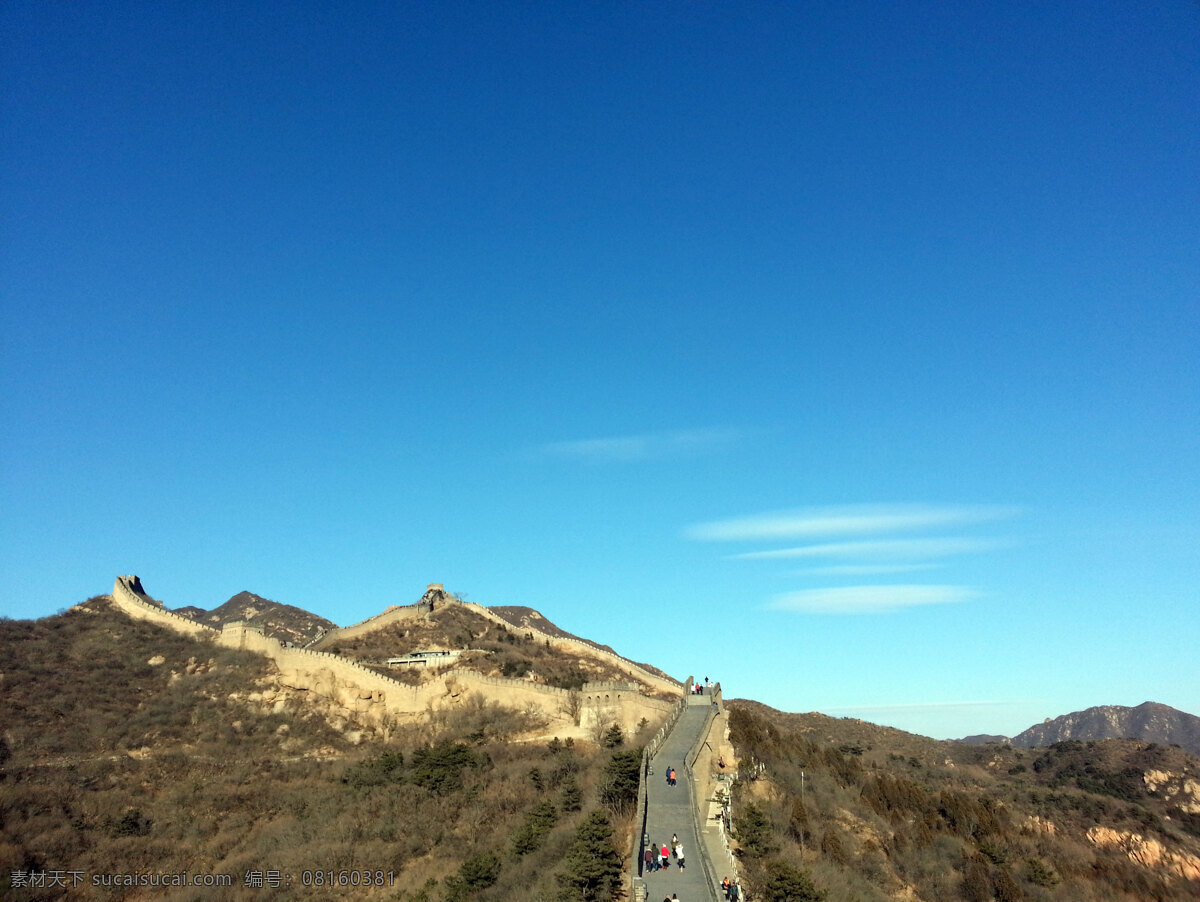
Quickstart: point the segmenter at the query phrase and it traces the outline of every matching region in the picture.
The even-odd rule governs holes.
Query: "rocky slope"
[[[1195,900],[1200,889],[1200,759],[1179,748],[1126,739],[1064,741],[1031,751],[1008,744],[975,745],[942,742],[853,719],[778,712],[756,702],[728,701],[730,735],[742,771],[752,776],[734,786],[733,818],[746,880],[756,899],[768,895],[789,867],[803,867],[829,900],[1028,900],[1032,902],[1130,902]]]
[[[1031,727],[1011,739],[1012,745],[1023,748],[1045,747],[1061,741],[1130,738],[1166,745],[1178,745],[1194,754],[1200,754],[1200,718],[1162,704],[1146,702],[1135,707],[1113,706],[1099,706],[1064,715]]]
[[[594,744],[507,742],[504,730],[515,714],[474,698],[418,723],[392,725],[388,736],[352,736],[352,710],[339,711],[307,691],[292,691],[266,656],[222,647],[125,614],[101,595],[52,617],[27,621],[0,620],[0,894],[4,902],[166,900],[173,902],[360,899],[372,902],[461,900],[468,881],[484,873],[491,885],[471,899],[511,902],[551,898],[572,868],[566,852],[594,809],[602,808],[601,789],[617,755]],[[168,877],[187,873],[229,881],[189,887],[113,881],[109,875]],[[613,817],[617,843],[628,843],[628,824]]]
[[[968,745],[983,745],[1005,743],[1021,748],[1038,748],[1069,740],[1134,739],[1166,745],[1177,745],[1200,756],[1200,718],[1159,703],[1146,702],[1135,707],[1117,706],[1098,706],[1060,716],[1031,727],[1011,738],[1002,735],[982,734],[965,737],[955,741]]]
[[[266,599],[248,591],[242,591],[232,597],[222,605],[210,611],[194,606],[179,608],[173,612],[218,629],[228,622],[243,621],[261,629],[266,636],[279,639],[292,644],[305,645],[321,633],[337,627],[333,622],[296,607]]]
[[[578,640],[602,651],[618,654],[611,646],[601,644],[587,638],[578,636],[560,628],[535,609],[524,606],[492,606],[489,610],[517,628],[533,628],[554,637]],[[673,679],[670,675],[650,664],[634,661],[629,662],[651,673],[667,679]]]

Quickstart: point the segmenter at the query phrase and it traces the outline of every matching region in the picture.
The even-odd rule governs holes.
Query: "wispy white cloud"
[[[681,430],[625,436],[620,436],[553,442],[540,446],[539,453],[544,456],[593,462],[631,462],[655,459],[671,459],[713,452],[733,443],[740,435],[733,429],[700,429],[696,430]]]
[[[775,596],[768,605],[770,609],[813,614],[866,614],[893,611],[912,607],[963,602],[978,594],[968,587],[949,585],[866,585],[857,586],[821,588],[796,591]]]
[[[760,542],[768,546],[794,540],[785,547],[767,547],[728,555],[727,560],[809,562],[816,564],[791,575],[805,577],[876,577],[948,566],[950,559],[992,551],[1010,544],[1009,540],[963,534],[978,524],[1015,516],[1019,512],[1013,507],[991,505],[882,504],[878,505],[848,505],[762,514],[697,524],[685,531],[694,540],[721,542]],[[858,585],[800,589],[775,596],[768,605],[770,609],[811,614],[874,614],[924,606],[954,604],[976,597],[978,591],[962,585],[906,584]],[[941,534],[921,535],[936,529]],[[795,545],[795,539],[809,540]]]
[[[865,535],[963,525],[1006,518],[1015,515],[1016,508],[995,505],[849,505],[768,513],[715,521],[693,525],[685,532],[689,538],[707,541],[749,541]]]
[[[825,543],[795,547],[749,552],[733,555],[731,559],[762,560],[814,558],[844,558],[900,560],[920,558],[927,559],[982,552],[994,549],[999,543],[993,540],[946,537],[898,540],[879,540]]]

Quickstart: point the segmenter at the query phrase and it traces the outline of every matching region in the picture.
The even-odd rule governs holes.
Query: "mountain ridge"
[[[1051,746],[1056,743],[1074,740],[1134,739],[1165,745],[1177,745],[1200,756],[1200,717],[1157,702],[1147,701],[1137,706],[1100,705],[1061,715],[1032,726],[1012,737],[984,734],[965,737],[955,741],[970,745],[1003,743],[1027,749]]]
[[[333,622],[298,607],[265,598],[244,589],[216,608],[207,610],[191,605],[171,610],[176,614],[218,629],[229,623],[241,621],[261,630],[265,636],[296,644],[307,644],[323,632],[336,628]]]
[[[10,817],[0,824],[0,879],[21,869],[133,867],[150,844],[175,871],[204,865],[228,872],[268,860],[295,869],[317,862],[386,863],[406,886],[426,887],[429,902],[458,902],[454,859],[436,853],[432,830],[407,831],[405,823],[434,824],[453,846],[471,846],[501,863],[499,885],[482,898],[503,902],[553,897],[556,869],[581,813],[568,799],[583,795],[583,810],[603,804],[610,771],[651,734],[656,724],[625,717],[621,733],[631,752],[607,748],[609,714],[564,743],[532,721],[506,672],[541,680],[587,678],[570,667],[573,655],[590,655],[600,644],[542,640],[557,628],[538,612],[517,606],[484,616],[473,606],[449,604],[394,620],[323,652],[289,649],[271,658],[247,629],[245,645],[220,642],[184,619],[275,620],[299,610],[244,591],[213,611],[166,612],[148,601],[115,601],[123,587],[147,600],[137,578],[121,577],[114,590],[45,620],[0,622],[0,646],[6,657],[0,712],[0,780],[16,791]],[[854,718],[782,712],[756,701],[731,699],[725,711],[731,753],[710,762],[713,781],[741,774],[730,786],[737,869],[749,894],[763,898],[782,861],[804,869],[828,899],[857,897],[867,902],[1001,898],[1043,902],[1191,900],[1200,878],[1200,761],[1184,749],[1123,738],[1079,742],[1088,719],[1075,718],[1071,738],[1040,749],[939,740]],[[292,658],[358,668],[394,653],[462,646],[456,666],[497,675],[446,681],[436,704],[373,728],[366,717],[373,703],[352,680],[303,680]],[[513,838],[560,802],[558,833],[539,858],[513,866]],[[1175,709],[1146,702],[1146,721],[1159,723]],[[1119,706],[1100,706],[1101,720],[1123,729]],[[369,847],[326,839],[365,830]],[[616,819],[621,845],[634,842],[634,824]],[[412,671],[414,687],[436,682],[436,669]],[[285,854],[280,835],[301,843]],[[530,873],[542,882],[531,896]]]
[[[648,663],[635,661],[622,655],[609,646],[572,633],[559,627],[535,609],[525,606],[492,606],[487,609],[517,628],[532,628],[555,637],[576,640],[600,650],[620,657],[654,674],[666,679],[673,679],[666,672]]]

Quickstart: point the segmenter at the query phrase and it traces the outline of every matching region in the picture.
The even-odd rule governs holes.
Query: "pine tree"
[[[562,810],[568,812],[581,810],[582,804],[582,793],[579,785],[575,778],[571,776],[564,782],[561,797],[561,804]]]
[[[642,762],[642,749],[634,749],[622,752],[615,752],[605,768],[600,791],[600,801],[615,814],[626,812],[636,803]]]
[[[554,805],[548,801],[539,803],[527,814],[525,823],[514,833],[512,847],[515,855],[520,856],[536,850],[553,827],[557,817],[557,811]]]
[[[771,827],[767,817],[757,805],[748,803],[735,823],[735,837],[747,853],[753,856],[763,856],[776,851],[777,847],[772,840]]]
[[[489,852],[476,854],[466,859],[462,864],[458,873],[447,878],[445,882],[448,899],[458,902],[472,894],[495,883],[499,876],[501,868],[500,859],[494,854]]]
[[[810,825],[805,806],[800,798],[795,798],[792,803],[787,830],[789,835],[797,842],[811,842],[811,836]]]
[[[613,832],[607,813],[601,808],[591,812],[576,831],[574,842],[565,855],[565,871],[557,876],[561,889],[559,898],[573,902],[607,902],[613,898],[620,884],[622,867],[620,857],[612,842]]]
[[[603,748],[613,748],[623,744],[624,740],[624,734],[620,727],[615,723],[610,726],[603,736],[602,741]]]
[[[764,887],[764,898],[770,902],[821,902],[825,897],[824,893],[816,889],[805,872],[785,862],[776,860],[767,864],[767,877]]]

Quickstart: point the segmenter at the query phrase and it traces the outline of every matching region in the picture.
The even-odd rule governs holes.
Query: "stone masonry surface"
[[[115,581],[112,597],[114,604],[132,618],[147,620],[204,641],[263,654],[274,660],[284,683],[334,699],[366,724],[383,727],[389,719],[421,717],[431,708],[459,704],[471,690],[503,704],[538,713],[547,721],[546,734],[586,738],[598,723],[617,723],[629,734],[643,718],[657,723],[671,710],[673,703],[639,694],[637,687],[623,683],[586,684],[579,694],[578,719],[571,712],[570,691],[517,680],[484,676],[472,671],[453,669],[441,673],[437,679],[419,686],[407,685],[340,656],[315,650],[281,646],[279,642],[242,623],[229,623],[221,631],[165,610],[138,591],[141,587],[136,577],[122,576]],[[389,621],[388,611],[371,626],[375,629]],[[654,677],[641,670],[636,676]],[[471,604],[486,615],[487,610]]]
[[[684,762],[689,753],[707,734],[712,709],[707,696],[703,705],[689,704],[685,706],[676,723],[651,760],[651,769],[646,788],[648,808],[645,838],[656,848],[669,843],[673,834],[678,836],[685,852],[686,867],[681,871],[673,859],[667,869],[642,874],[641,878],[649,890],[648,900],[657,900],[676,892],[681,899],[690,902],[717,902],[717,889],[710,882],[701,858],[705,851],[701,843],[695,816],[694,788],[688,779]],[[666,772],[673,767],[678,775],[677,786],[667,786]]]

